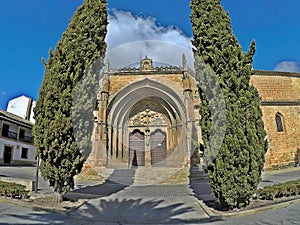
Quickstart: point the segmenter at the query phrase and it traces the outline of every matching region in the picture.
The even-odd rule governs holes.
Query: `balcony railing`
[[[33,137],[31,136],[22,136],[24,137],[20,137],[19,140],[22,141],[29,143],[33,143]]]
[[[18,135],[18,133],[10,131],[6,131],[8,132],[2,132],[2,136],[5,137],[13,139],[17,139]],[[20,139],[18,140],[29,143],[33,143],[33,137],[31,136],[23,136],[18,138]]]

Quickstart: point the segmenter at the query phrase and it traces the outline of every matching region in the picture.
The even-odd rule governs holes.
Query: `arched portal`
[[[185,66],[181,67],[169,66],[171,67],[153,67],[153,63],[146,63],[152,60],[146,58],[141,61],[139,69],[135,68],[127,68],[114,70],[110,70],[107,63],[104,73],[104,77],[101,83],[101,90],[98,94],[98,99],[97,106],[95,113],[96,132],[94,145],[99,148],[94,148],[89,160],[102,165],[113,168],[120,167],[164,165],[170,167],[180,167],[188,164],[191,156],[196,148],[197,143],[201,142],[199,122],[200,116],[198,110],[199,103],[198,88],[195,78],[190,75]]]
[[[132,167],[132,159],[134,152],[131,151],[132,140],[133,136],[131,136],[137,129],[144,134],[145,141],[144,154],[144,165],[149,166],[156,164],[163,161],[178,148],[187,150],[186,133],[186,118],[187,114],[182,99],[172,90],[168,87],[162,84],[149,79],[144,79],[127,86],[116,95],[108,106],[108,122],[110,125],[108,128],[109,140],[107,144],[108,152],[112,152],[113,157],[117,156],[120,161],[127,164]],[[156,136],[151,137],[150,133],[159,135],[159,132],[153,133],[156,129],[160,129],[160,134],[164,134],[165,138],[162,148],[156,148],[152,151],[153,144]],[[141,162],[142,154],[136,154],[137,158]]]

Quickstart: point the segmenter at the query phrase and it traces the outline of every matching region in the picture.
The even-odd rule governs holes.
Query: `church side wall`
[[[299,137],[300,139],[300,132],[299,130],[300,124],[298,120],[298,113],[300,116],[300,106],[262,106],[263,116],[265,127],[268,137],[268,150],[265,156],[265,169],[274,169],[282,167],[290,166],[294,166],[297,160],[297,154],[299,154],[300,144]],[[276,124],[275,117],[278,112],[282,115],[283,127],[283,131],[278,133]]]
[[[263,120],[267,134],[268,146],[268,150],[265,156],[265,169],[275,169],[297,165],[300,159],[300,74],[289,73],[270,71],[256,71],[251,78],[251,83],[257,88],[261,98],[261,107],[263,114]],[[276,123],[276,116],[282,121],[282,131],[278,125],[278,120]]]

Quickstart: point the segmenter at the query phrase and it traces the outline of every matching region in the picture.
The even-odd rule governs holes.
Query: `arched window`
[[[277,132],[282,132],[284,131],[283,120],[283,116],[279,113],[277,113],[275,117],[276,124],[277,130]]]

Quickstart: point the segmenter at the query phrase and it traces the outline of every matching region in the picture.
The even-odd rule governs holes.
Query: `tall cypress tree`
[[[260,181],[261,172],[263,168],[266,146],[264,125],[262,121],[262,113],[260,107],[260,98],[256,89],[250,85],[250,80],[253,56],[255,52],[255,43],[252,42],[249,50],[246,54],[242,49],[232,31],[230,18],[221,5],[219,0],[191,0],[190,5],[192,13],[191,18],[193,33],[193,39],[196,73],[199,77],[200,86],[204,88],[199,90],[202,103],[200,110],[202,117],[201,124],[205,149],[205,155],[207,170],[213,195],[215,196],[219,204],[224,208],[242,207],[248,204],[252,195],[256,189]],[[210,102],[211,96],[216,95],[216,90],[205,88],[210,82],[217,82],[215,86],[219,86],[225,101],[226,126],[223,123],[225,136],[214,158],[211,157],[210,149],[214,147],[214,143],[210,144],[210,140],[212,138],[212,122],[218,117],[218,113],[213,113],[210,104],[215,104]],[[207,75],[207,67],[211,69],[214,73],[215,78],[212,78]],[[206,65],[206,69],[201,63],[202,61]]]
[[[107,21],[107,4],[105,0],[84,0],[83,4],[78,8],[70,22],[68,27],[57,44],[53,53],[50,48],[48,61],[43,60],[45,67],[44,78],[39,93],[39,97],[34,111],[36,122],[33,128],[34,141],[37,148],[37,154],[41,160],[40,170],[42,175],[58,193],[62,194],[74,188],[74,176],[81,171],[84,162],[84,158],[79,148],[85,147],[90,148],[89,138],[91,135],[91,130],[92,122],[84,122],[84,117],[92,117],[93,105],[93,98],[90,99],[88,94],[96,95],[98,93],[89,92],[85,94],[77,87],[79,82],[83,83],[80,87],[90,87],[94,90],[95,85],[101,64],[93,65],[94,62],[100,59],[105,54],[106,46],[104,41],[106,33]],[[74,106],[74,97],[76,93],[77,103],[82,103],[82,107]],[[79,142],[75,135],[74,130],[78,130],[76,136],[79,136]],[[77,113],[81,112],[81,115],[74,114],[74,110]],[[75,117],[76,123],[72,122],[73,117]]]

